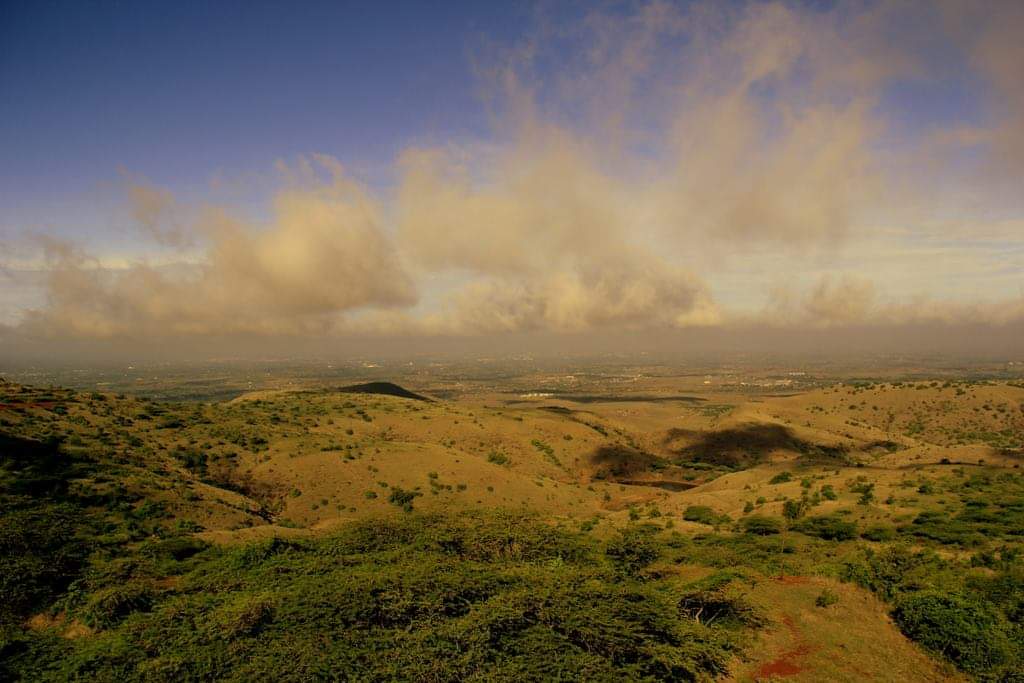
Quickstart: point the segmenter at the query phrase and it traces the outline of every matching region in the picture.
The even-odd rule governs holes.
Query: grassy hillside
[[[1019,467],[1024,388],[1007,384],[932,383],[838,386],[795,396],[691,400],[629,399],[430,402],[387,394],[324,390],[260,392],[222,403],[185,404],[1,383],[0,405],[0,678],[31,680],[306,680],[343,675],[358,680],[510,680],[539,679],[733,680],[944,680],[961,675],[982,680],[1012,680],[1024,661],[1024,577],[1020,561],[1024,520],[1024,478]]]

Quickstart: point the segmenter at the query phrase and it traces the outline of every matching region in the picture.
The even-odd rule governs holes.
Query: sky
[[[596,3],[100,2],[7,2],[0,5],[0,355],[71,360],[97,357],[251,355],[294,351],[318,355],[434,349],[665,350],[849,348],[1013,353],[1024,342],[1024,3],[912,0],[674,2],[654,1]]]

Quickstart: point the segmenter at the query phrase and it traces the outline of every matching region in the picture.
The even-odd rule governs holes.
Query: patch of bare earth
[[[748,660],[734,663],[729,681],[788,681],[799,682],[838,681],[923,682],[964,680],[961,676],[928,656],[902,635],[888,617],[886,606],[869,593],[854,586],[819,577],[786,576],[760,582],[749,597],[766,611],[770,625],[763,630],[748,650]],[[825,588],[837,595],[839,601],[831,607],[817,607],[815,601]]]

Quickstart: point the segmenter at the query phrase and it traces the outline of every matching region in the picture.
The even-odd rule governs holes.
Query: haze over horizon
[[[367,7],[344,3],[6,4],[0,19],[0,342],[4,358],[203,357],[226,354],[458,351],[901,351],[1012,355],[1024,335],[1024,3],[959,1],[697,2],[379,4]]]

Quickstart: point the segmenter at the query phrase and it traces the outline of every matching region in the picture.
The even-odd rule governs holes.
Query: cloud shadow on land
[[[777,424],[752,423],[718,430],[706,431],[672,428],[666,433],[663,443],[682,462],[699,462],[735,468],[752,466],[764,461],[772,451],[780,450],[796,452],[804,456],[831,459],[846,459],[847,449],[841,446],[814,443],[796,436],[790,428]]]

